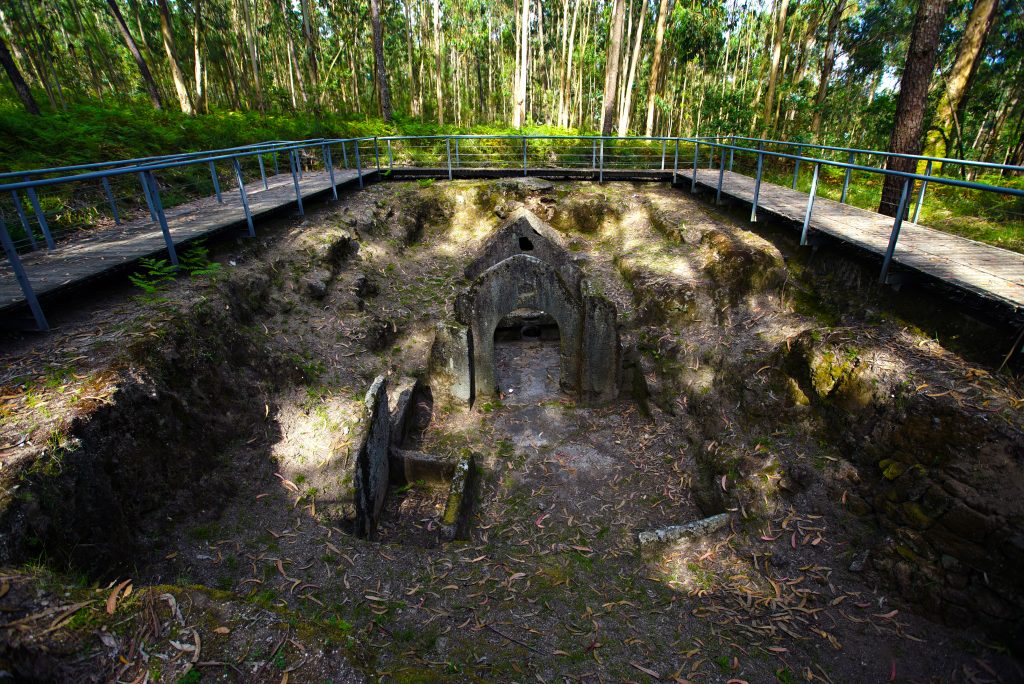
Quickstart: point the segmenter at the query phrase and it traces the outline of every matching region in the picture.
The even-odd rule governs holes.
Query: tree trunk
[[[38,105],[34,99],[29,88],[16,64],[13,59],[5,41],[0,36],[0,60],[27,112],[33,115],[40,115],[40,111]]]
[[[413,49],[413,29],[411,21],[411,15],[410,2],[406,0],[403,4],[404,15],[406,20],[406,34],[408,77],[408,96],[410,101],[409,108],[410,116],[417,116],[420,114],[418,102],[415,73],[415,65]]]
[[[522,0],[522,9],[520,29],[518,33],[520,40],[518,46],[518,68],[516,72],[516,81],[514,85],[514,101],[512,121],[512,128],[520,129],[527,119],[526,112],[526,98],[528,78],[530,21],[530,11],[532,0]]]
[[[435,85],[436,89],[437,116],[439,125],[444,125],[443,76],[443,64],[441,27],[440,6],[439,0],[433,0],[433,19],[435,39],[436,81]]]
[[[788,8],[789,0],[781,0],[779,7],[777,21],[773,36],[770,67],[765,104],[763,112],[764,130],[764,136],[767,137],[774,113],[774,102],[779,72],[779,66]]]
[[[959,138],[960,121],[956,114],[961,105],[965,102],[972,78],[981,61],[985,40],[999,7],[999,0],[975,0],[960,42],[956,58],[947,80],[946,85],[941,94],[925,147],[927,154],[931,156],[950,156],[950,151],[944,142],[955,137]]]
[[[905,66],[902,76],[895,118],[889,148],[889,152],[916,155],[921,153],[922,137],[928,92],[937,57],[940,34],[943,27],[948,0],[920,0],[913,28]],[[886,175],[883,187],[879,213],[891,216],[896,216],[904,178]],[[916,168],[916,160],[891,156],[887,161],[887,169],[912,173]]]
[[[613,10],[610,29],[609,46],[606,61],[606,67],[601,124],[601,132],[603,136],[610,136],[613,128],[617,102],[618,71],[619,67],[623,26],[624,0],[614,0]]]
[[[256,43],[252,27],[251,11],[249,7],[249,0],[241,0],[242,5],[246,39],[248,46],[249,59],[253,78],[253,84],[256,92],[257,102],[257,107],[259,111],[263,111],[264,107],[262,87],[259,70],[259,62]]]
[[[196,95],[195,105],[197,110],[203,112],[207,111],[206,100],[206,93],[203,86],[202,35],[201,0],[194,0],[194,20],[193,24],[194,56],[195,91]]]
[[[195,114],[183,72],[178,62],[175,50],[171,17],[166,0],[158,0],[162,40],[170,65],[173,80],[180,107],[182,112],[189,115]]]
[[[819,141],[825,100],[828,93],[828,83],[835,64],[836,56],[837,35],[840,26],[841,18],[846,6],[846,0],[838,0],[829,18],[824,55],[823,55],[814,111],[811,127],[814,141]]]
[[[654,54],[648,88],[646,121],[645,128],[645,136],[651,137],[654,127],[654,119],[657,88],[662,66],[662,54],[666,22],[671,9],[670,0],[660,0],[657,24],[656,23]]]
[[[320,103],[321,91],[319,80],[317,29],[313,22],[313,18],[309,0],[301,0],[303,34],[306,42],[307,56],[309,67],[310,87],[314,104],[318,108]]]
[[[635,33],[633,53],[629,67],[627,80],[619,116],[618,133],[620,137],[625,137],[628,133],[632,103],[632,94],[640,53],[641,41],[647,12],[646,3],[641,3],[640,12],[640,19]]]
[[[111,12],[122,34],[124,40],[139,69],[147,88],[151,102],[156,109],[162,109],[162,104],[156,83],[138,47],[135,42],[115,0],[106,0]]]
[[[370,0],[370,9],[373,38],[373,47],[378,96],[381,115],[385,122],[392,122],[392,107],[389,83],[384,57],[383,42],[383,34],[380,16],[379,0]]]

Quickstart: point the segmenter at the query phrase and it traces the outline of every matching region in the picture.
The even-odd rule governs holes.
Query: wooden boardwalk
[[[902,226],[892,263],[937,279],[952,286],[1011,307],[1018,312],[1024,310],[1024,254],[1007,250],[905,221]],[[879,255],[885,255],[893,225],[893,218],[817,196],[814,203],[810,228]],[[808,194],[762,181],[758,199],[758,211],[774,214],[802,225],[806,211]],[[722,187],[723,194],[749,203],[753,201],[755,178],[725,170]],[[698,169],[696,182],[713,190],[717,188],[719,173],[718,169]],[[679,176],[689,183],[692,178],[692,168],[680,169]]]
[[[36,295],[41,297],[130,265],[145,257],[155,256],[166,257],[166,245],[159,224],[147,217],[125,222],[120,225],[75,234],[65,241],[59,242],[54,250],[41,250],[21,255],[21,260]],[[175,245],[190,241],[240,223],[245,227],[245,216],[238,189],[225,187],[222,192],[223,204],[214,197],[205,198],[167,209],[165,215]],[[264,189],[261,179],[247,184],[248,201],[254,221],[287,205],[294,204],[296,199],[293,181],[290,174],[281,174],[268,177],[268,189]],[[0,310],[24,305],[25,299],[8,262],[4,259],[0,267]],[[304,199],[331,190],[328,173],[309,171],[300,179],[300,191]],[[335,183],[340,188],[357,182],[357,171],[335,169]],[[367,182],[377,172],[373,170],[362,173]]]
[[[1016,313],[1024,312],[1024,255],[904,221],[892,265],[915,271],[960,289],[1011,308]],[[144,257],[167,254],[160,227],[147,217],[116,226],[81,233],[51,251],[41,250],[21,257],[36,296],[46,295],[130,265]],[[840,203],[819,196],[815,201],[810,228],[879,256],[885,255],[892,226],[892,218]],[[166,211],[172,237],[177,245],[237,224],[244,225],[244,214],[237,190],[224,189],[222,203],[207,197]],[[291,174],[270,176],[268,191],[259,181],[249,184],[248,200],[254,219],[296,202]],[[762,181],[758,210],[802,224],[806,210],[807,194]],[[0,264],[0,310],[24,305],[24,298],[8,263]],[[721,191],[729,197],[752,203],[755,179],[726,170]],[[606,169],[605,180],[634,179],[671,181],[671,171]],[[299,184],[304,198],[329,191],[330,183],[325,172],[307,172]],[[529,176],[562,178],[594,176],[594,170],[530,168]],[[454,169],[455,177],[471,178],[519,175],[518,170]],[[396,169],[392,177],[447,176],[446,169]],[[715,169],[699,169],[697,183],[713,190],[717,187],[719,172]],[[356,183],[356,171],[335,170],[336,184],[340,187]],[[692,168],[679,169],[679,184],[690,183]],[[368,181],[376,175],[376,170],[363,172]]]

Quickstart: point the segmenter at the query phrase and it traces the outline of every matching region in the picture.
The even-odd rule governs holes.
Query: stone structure
[[[572,257],[559,234],[526,209],[518,209],[487,240],[465,272],[472,284],[457,297],[455,320],[439,323],[431,356],[431,385],[437,396],[470,405],[477,399],[497,396],[494,367],[494,334],[500,322],[514,311],[529,309],[545,312],[557,322],[560,335],[560,385],[563,390],[577,396],[582,403],[591,404],[615,399],[618,391],[621,361],[617,314],[613,304],[596,292]]]
[[[366,394],[364,405],[364,417],[360,424],[364,427],[353,446],[354,454],[354,491],[356,532],[358,536],[371,537],[375,531],[387,495],[389,483],[389,452],[391,440],[391,417],[388,407],[387,380],[384,376],[377,376]]]

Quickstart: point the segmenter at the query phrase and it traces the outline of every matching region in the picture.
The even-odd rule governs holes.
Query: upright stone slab
[[[436,324],[435,338],[432,346],[428,372],[430,385],[435,401],[445,404],[455,403],[468,406],[473,402],[474,390],[472,363],[472,343],[468,326],[452,321],[446,321]]]
[[[394,384],[388,393],[388,403],[391,420],[391,445],[399,448],[406,435],[413,397],[419,382],[413,377],[401,377]]]
[[[389,457],[391,418],[388,408],[387,379],[382,375],[375,378],[364,400],[363,428],[353,448],[355,455],[355,484],[354,493],[356,513],[355,530],[358,536],[371,537],[375,532],[388,491],[389,479]]]
[[[596,404],[614,400],[617,397],[621,378],[621,350],[617,319],[617,312],[614,305],[604,297],[594,292],[588,280],[584,280],[582,285],[583,295],[583,313],[584,329],[581,341],[581,377],[580,398],[584,404]]]

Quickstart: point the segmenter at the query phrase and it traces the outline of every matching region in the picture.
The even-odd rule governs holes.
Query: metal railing
[[[219,150],[6,173],[0,177],[21,179],[0,185],[0,240],[14,276],[39,328],[47,331],[48,325],[19,254],[23,251],[40,249],[40,237],[49,251],[57,249],[59,240],[79,227],[120,226],[127,220],[149,216],[153,225],[161,231],[170,263],[177,267],[179,260],[167,218],[167,209],[205,195],[223,205],[224,196],[218,164],[230,166],[226,188],[234,187],[238,191],[239,203],[250,237],[256,234],[249,200],[252,193],[246,183],[258,178],[265,190],[269,190],[268,169],[278,176],[285,163],[291,175],[299,214],[304,211],[300,181],[306,171],[317,168],[327,173],[333,197],[337,198],[334,155],[339,147],[343,161],[341,168],[348,168],[350,150],[354,159],[360,188],[364,183],[360,147],[374,142],[372,138],[272,142]],[[183,170],[189,171],[169,192],[162,190],[157,173],[168,174]],[[8,229],[7,216],[17,216],[17,231],[13,237]],[[208,180],[200,184],[194,182],[200,173]],[[128,186],[137,182],[135,193],[127,194]],[[62,210],[46,211],[48,205]],[[79,221],[81,214],[92,220]],[[170,203],[163,199],[173,194]],[[85,171],[68,175],[67,171]],[[25,207],[22,195],[29,201]]]
[[[755,179],[750,220],[757,221],[761,183],[776,179],[792,165],[792,188],[798,188],[801,167],[811,170],[800,243],[807,244],[815,200],[822,188],[823,170],[842,173],[839,202],[848,203],[853,173],[901,177],[902,187],[879,280],[886,283],[902,224],[907,216],[915,181],[920,184],[911,221],[918,221],[928,184],[983,193],[1013,201],[1014,216],[1024,216],[1024,189],[932,175],[932,164],[965,164],[984,169],[1024,173],[1024,167],[779,141],[729,136],[697,137],[628,137],[532,135],[438,135],[343,138],[264,142],[239,147],[0,174],[0,212],[0,241],[39,328],[48,327],[18,253],[40,248],[40,236],[51,251],[78,228],[115,227],[128,220],[148,218],[161,231],[170,262],[177,266],[178,259],[166,212],[169,207],[204,196],[223,204],[224,194],[217,164],[231,166],[227,188],[234,184],[250,236],[255,235],[248,183],[258,180],[266,191],[270,188],[268,174],[279,175],[285,167],[291,178],[300,215],[304,210],[300,183],[306,169],[327,172],[333,197],[337,198],[336,168],[355,169],[360,189],[366,172],[377,170],[384,177],[403,172],[449,179],[494,171],[524,175],[555,176],[566,172],[604,182],[606,174],[619,178],[661,178],[678,183],[682,168],[692,167],[690,189],[696,191],[705,156],[709,168],[718,168],[716,201],[721,201],[725,172],[737,169]],[[857,162],[858,158],[883,159],[896,156],[910,158],[926,166],[924,173],[908,173]],[[6,216],[18,217],[13,237],[8,231]],[[156,174],[169,178],[163,192]],[[809,149],[822,156],[808,156]]]

